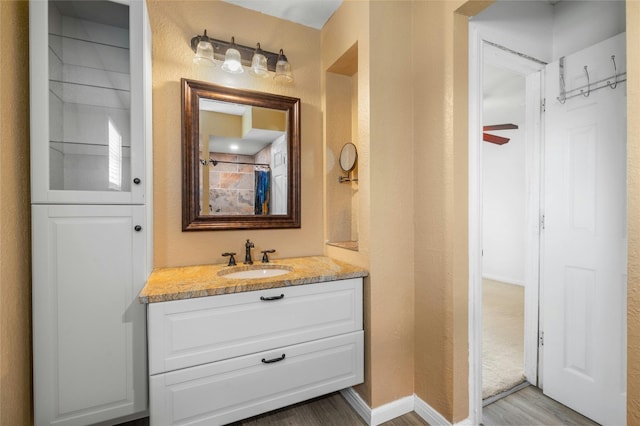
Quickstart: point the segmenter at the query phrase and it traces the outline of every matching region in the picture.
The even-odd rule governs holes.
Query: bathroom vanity
[[[140,296],[140,301],[148,304],[149,377],[151,425],[194,424],[225,424],[358,384],[363,382],[362,283],[366,270],[325,257],[303,257],[247,266],[210,265],[159,269],[153,272]],[[266,272],[281,273],[277,276],[252,278],[228,278],[239,275],[259,276]]]

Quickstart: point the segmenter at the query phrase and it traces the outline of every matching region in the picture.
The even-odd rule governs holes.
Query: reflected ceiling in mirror
[[[206,83],[182,79],[183,121],[183,230],[249,229],[254,228],[300,228],[300,201],[299,186],[300,172],[299,99],[259,92],[227,88]]]

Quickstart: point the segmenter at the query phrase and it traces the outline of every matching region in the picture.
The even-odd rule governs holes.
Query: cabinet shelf
[[[99,86],[53,80],[49,80],[50,93],[60,100],[64,104],[71,104],[92,106],[128,110],[130,107],[130,92],[126,90],[107,88]]]
[[[84,83],[79,82],[49,79],[50,84],[55,83],[66,85],[70,85],[89,88],[96,89],[101,89],[113,91],[126,93],[130,93],[130,89],[124,89],[113,87],[104,86],[96,84]]]
[[[81,142],[63,141],[52,141],[50,143],[50,148],[55,150],[64,155],[86,155],[105,156],[109,156],[109,152],[110,146],[107,144]],[[122,151],[122,158],[130,158],[131,146],[122,145],[119,147]]]
[[[95,40],[92,40],[85,38],[76,37],[68,35],[52,33],[48,33],[50,38],[55,37],[62,39],[71,40],[78,42],[90,43],[99,46],[103,46],[127,50],[128,52],[129,48],[128,45],[119,45],[112,42],[107,42]]]

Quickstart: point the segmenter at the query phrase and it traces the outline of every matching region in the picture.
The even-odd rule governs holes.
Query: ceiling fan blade
[[[517,125],[508,123],[510,124],[503,124],[491,125],[483,126],[483,131],[505,130],[517,129],[519,128]]]
[[[493,143],[498,145],[502,145],[507,143],[510,139],[486,133],[483,133],[483,140],[487,142]]]

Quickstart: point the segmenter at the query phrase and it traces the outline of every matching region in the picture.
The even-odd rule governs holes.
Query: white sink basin
[[[247,267],[240,267],[244,269],[238,271],[229,270],[225,270],[218,272],[218,275],[225,278],[236,279],[256,279],[279,276],[291,272],[292,268],[284,266],[269,267],[267,266],[256,266],[249,269],[245,269]]]

